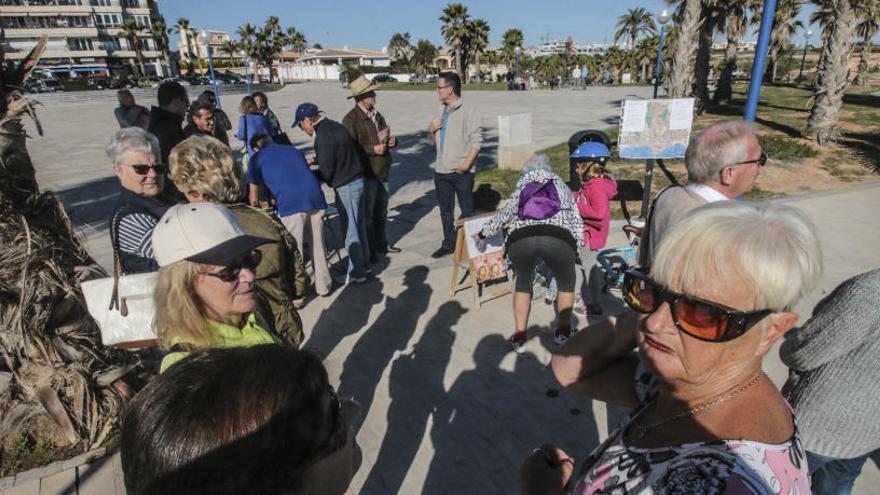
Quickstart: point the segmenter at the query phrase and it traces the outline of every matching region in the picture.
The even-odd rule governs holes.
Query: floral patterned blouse
[[[572,483],[570,495],[629,494],[784,494],[801,495],[810,493],[809,472],[803,447],[796,427],[792,438],[781,444],[768,444],[744,440],[723,440],[682,444],[674,447],[654,448],[638,448],[626,445],[625,433],[629,424],[643,412],[656,395],[656,378],[640,366],[637,372],[636,387],[642,406],[609,435],[608,439],[594,450],[584,464],[585,468],[578,479]]]

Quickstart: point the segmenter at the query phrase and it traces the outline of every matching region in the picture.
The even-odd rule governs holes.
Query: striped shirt
[[[145,258],[149,259],[153,259],[152,237],[153,230],[158,222],[156,218],[148,214],[142,213],[131,213],[124,216],[120,219],[117,233],[118,237],[118,244],[120,251]]]

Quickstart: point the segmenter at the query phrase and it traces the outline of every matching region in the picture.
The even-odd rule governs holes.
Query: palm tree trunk
[[[140,71],[143,77],[147,76],[146,75],[144,60],[142,51],[142,47],[139,40],[135,39],[135,51]]]
[[[482,82],[482,78],[480,60],[480,53],[478,50],[475,54],[476,72],[477,80],[478,82]]]
[[[856,76],[853,81],[853,85],[864,85],[865,83],[868,66],[868,58],[872,48],[871,38],[865,38],[863,42],[863,48],[858,65]]]
[[[698,115],[702,113],[703,109],[709,101],[708,78],[709,80],[712,35],[714,21],[709,15],[703,17],[699,32],[699,41],[696,60],[696,65],[694,73],[694,88],[693,93],[696,99],[695,106]]]
[[[856,15],[850,0],[831,0],[838,19],[823,50],[824,54],[824,64],[818,78],[814,96],[814,100],[803,136],[815,140],[821,145],[827,142],[836,142],[840,136],[839,118],[844,95],[848,84],[849,60],[853,46],[853,37],[856,25]]]
[[[717,88],[713,97],[713,101],[718,104],[725,102],[730,103],[732,96],[733,75],[736,67],[737,51],[737,42],[738,36],[732,32],[730,27],[727,28],[727,44],[720,74]],[[732,23],[728,22],[728,25]]]
[[[462,55],[460,47],[456,46],[454,50],[455,57],[456,63],[456,70],[458,74],[461,79],[463,84],[465,83],[465,78],[463,72]]]
[[[690,92],[693,75],[693,61],[697,39],[701,21],[700,16],[702,8],[701,0],[686,0],[678,38],[676,42],[669,79],[669,96],[673,98],[687,96]]]

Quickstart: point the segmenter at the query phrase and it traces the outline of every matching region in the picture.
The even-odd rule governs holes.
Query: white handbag
[[[153,293],[156,283],[158,272],[151,272],[122,276],[121,271],[121,263],[118,253],[118,246],[113,245],[114,259],[114,276],[82,282],[81,287],[88,310],[100,328],[103,345],[127,348],[137,348],[156,345],[157,340],[153,327],[154,312]],[[117,214],[111,225],[111,239],[116,239]]]

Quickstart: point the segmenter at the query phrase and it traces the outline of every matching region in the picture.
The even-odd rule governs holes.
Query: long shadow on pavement
[[[359,431],[370,409],[377,386],[394,353],[404,349],[415,331],[419,320],[426,311],[432,292],[431,287],[425,283],[429,272],[427,267],[419,265],[406,270],[403,283],[404,289],[396,298],[386,297],[385,308],[372,325],[363,333],[346,358],[340,378],[338,393],[340,397],[351,397],[362,405],[362,413],[353,426],[355,432]]]
[[[322,311],[318,319],[312,328],[308,340],[303,344],[303,348],[313,350],[326,359],[346,336],[352,335],[360,331],[367,323],[373,306],[382,302],[383,298],[383,283],[378,279],[374,279],[366,283],[358,285],[350,284],[342,288],[339,294],[331,305]]]
[[[387,414],[388,428],[370,473],[361,490],[361,494],[401,493],[401,487],[413,461],[416,457],[427,427],[429,417],[441,408],[445,392],[443,380],[451,355],[455,334],[452,330],[466,311],[457,301],[449,301],[440,306],[437,312],[426,325],[423,334],[411,353],[398,357],[393,363],[390,374],[390,403]]]

